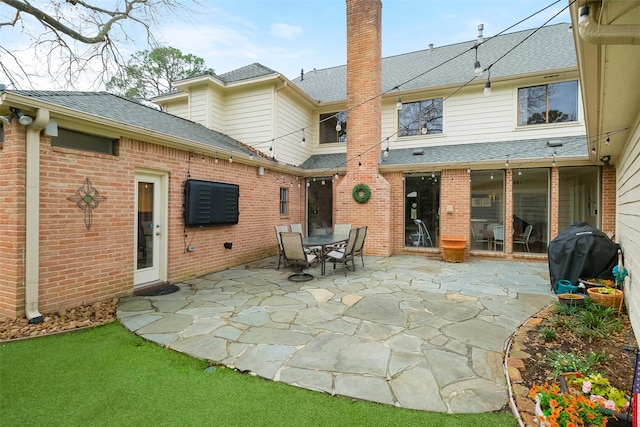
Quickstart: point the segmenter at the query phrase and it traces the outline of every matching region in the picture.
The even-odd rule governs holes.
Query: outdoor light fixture
[[[21,110],[16,108],[10,108],[10,114],[4,116],[0,116],[0,120],[5,123],[9,124],[13,118],[18,118],[18,122],[23,126],[27,126],[33,123],[33,119],[29,116],[23,114]]]
[[[606,155],[599,159],[603,162],[603,163],[605,166],[609,166],[611,160],[611,156],[610,155]]]

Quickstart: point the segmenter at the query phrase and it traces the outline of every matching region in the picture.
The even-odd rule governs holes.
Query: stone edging
[[[526,336],[542,322],[544,318],[539,315],[550,309],[555,304],[550,304],[531,317],[518,328],[508,339],[505,346],[505,356],[503,366],[504,372],[506,379],[509,397],[509,404],[513,414],[519,422],[520,427],[525,427],[536,426],[534,413],[535,405],[533,401],[528,397],[529,391],[522,383],[521,373],[526,369],[527,360],[531,359],[531,355],[523,351],[523,341]]]

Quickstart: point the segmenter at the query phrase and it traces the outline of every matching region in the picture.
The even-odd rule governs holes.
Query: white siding
[[[317,145],[317,140],[318,126],[313,126],[309,127],[313,117],[311,112],[308,108],[304,108],[284,92],[280,92],[277,101],[277,112],[276,123],[277,135],[275,153],[277,160],[291,164],[298,165],[304,162],[307,158],[311,156],[312,152]],[[304,147],[301,143],[303,135],[301,131],[305,127],[304,135],[305,139]]]
[[[625,299],[629,310],[629,314],[633,329],[637,337],[640,330],[640,279],[636,280],[636,274],[640,278],[640,148],[640,114],[636,119],[631,138],[626,145],[621,157],[617,172],[617,224],[616,235],[624,254],[625,266],[629,273],[625,287]]]
[[[244,143],[252,146],[263,143],[272,139],[272,135],[273,123],[272,118],[274,107],[274,85],[270,84],[259,88],[252,87],[248,90],[236,91],[227,94],[225,105],[225,124],[226,134]]]
[[[209,126],[210,128],[222,133],[226,133],[225,122],[225,115],[224,96],[220,87],[210,85],[209,88]]]
[[[186,98],[185,98],[184,102],[167,104],[164,107],[164,111],[166,112],[182,118],[188,119],[188,102]]]
[[[462,90],[444,101],[443,108],[443,133],[425,136],[397,137],[397,111],[395,107],[395,100],[386,100],[383,104],[381,142],[391,135],[391,149],[432,145],[447,145],[540,138],[555,138],[565,136],[582,135],[586,133],[581,113],[578,122],[544,125],[517,127],[517,87],[511,83],[506,84],[493,83],[491,95],[485,96],[482,87],[476,86]],[[447,98],[447,93],[426,93],[421,96],[402,97],[404,102],[408,102],[439,97]],[[546,81],[537,84],[545,84],[550,82]]]
[[[207,102],[208,98],[208,92],[206,86],[201,86],[196,88],[191,89],[190,94],[190,120],[191,120],[204,126],[208,126],[208,109],[209,103]]]

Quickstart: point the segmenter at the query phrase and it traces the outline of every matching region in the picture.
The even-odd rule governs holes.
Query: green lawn
[[[335,397],[257,378],[221,368],[205,373],[207,363],[144,341],[115,322],[101,327],[54,336],[38,338],[0,345],[0,425],[5,426],[39,425],[44,426],[345,426],[506,426],[516,426],[517,422],[509,412],[468,415],[452,415],[400,409],[388,406]]]

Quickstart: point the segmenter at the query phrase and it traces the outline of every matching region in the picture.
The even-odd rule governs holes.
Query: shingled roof
[[[577,67],[573,35],[569,30],[570,24],[562,23],[551,26],[505,34],[486,39],[478,49],[478,59],[484,68],[496,62],[491,68],[491,79],[498,79],[502,77]],[[382,59],[382,86],[384,92],[398,89],[404,91],[449,85],[463,84],[474,78],[475,40],[466,42],[439,47],[388,57]],[[323,102],[346,100],[346,65],[307,72],[301,77],[294,78],[293,82],[313,99]]]
[[[137,127],[151,132],[173,136],[198,143],[209,145],[227,151],[232,151],[239,153],[251,154],[253,151],[243,144],[227,135],[207,128],[201,125],[107,92],[43,91],[30,91],[16,90],[8,92],[38,100],[49,104],[63,107]]]
[[[461,144],[390,150],[388,156],[383,158],[380,166],[402,165],[406,166],[426,164],[433,165],[462,165],[470,163],[504,161],[509,160],[514,167],[523,166],[534,161],[542,159],[548,159],[550,164],[554,157],[558,159],[588,159],[588,150],[586,136],[554,137],[552,147],[548,143],[550,138]],[[334,173],[336,168],[344,167],[346,163],[346,153],[341,153],[314,155],[299,166],[303,169],[325,170],[329,173]]]

